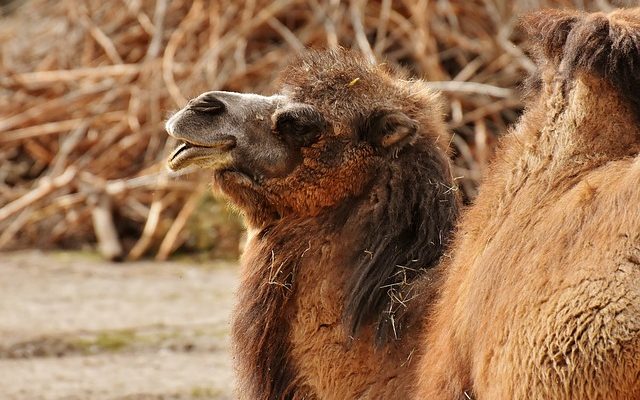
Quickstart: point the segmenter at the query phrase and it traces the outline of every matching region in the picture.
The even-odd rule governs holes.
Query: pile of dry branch
[[[188,98],[206,90],[255,91],[269,93],[279,69],[306,46],[321,48],[340,46],[359,49],[365,56],[400,66],[432,82],[433,87],[443,90],[450,106],[449,125],[455,132],[456,163],[462,189],[471,198],[498,134],[516,119],[521,106],[516,87],[534,66],[518,45],[521,40],[514,31],[517,13],[546,5],[570,5],[593,9],[611,7],[605,0],[542,1],[534,0],[382,0],[378,1],[298,0],[226,0],[204,1],[168,0],[67,0],[63,1],[31,0],[19,5],[0,18],[0,242],[0,249],[30,246],[51,247],[74,247],[97,242],[103,254],[111,259],[126,256],[133,259],[152,254],[161,260],[183,245],[190,216],[197,209],[206,188],[206,175],[170,179],[165,171],[164,160],[172,144],[162,129],[168,113],[184,105]]]

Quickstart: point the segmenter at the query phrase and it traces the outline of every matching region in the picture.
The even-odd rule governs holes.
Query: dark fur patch
[[[562,58],[562,54],[567,38],[573,27],[584,15],[578,11],[566,10],[549,9],[528,14],[522,18],[520,25],[533,45],[532,49],[534,57],[540,61],[545,60],[549,60],[558,65]]]
[[[636,115],[640,120],[640,8],[633,10],[620,11],[609,16],[594,14],[585,19],[571,31],[566,44],[563,68],[570,74],[579,71],[586,71],[594,73],[611,82],[616,89],[630,102]]]
[[[407,153],[398,157],[404,162],[386,164],[380,170],[373,187],[368,193],[368,198],[360,212],[351,214],[344,225],[355,227],[346,235],[355,235],[362,246],[353,253],[353,272],[346,282],[345,290],[346,298],[344,315],[352,334],[357,334],[360,329],[371,322],[377,322],[378,330],[377,338],[379,342],[398,337],[402,329],[402,315],[407,303],[413,295],[412,286],[416,279],[427,269],[436,266],[447,245],[458,214],[458,203],[447,161],[439,150],[424,148],[431,144],[421,142],[401,150]]]
[[[293,399],[299,388],[289,354],[290,348],[288,339],[290,315],[293,311],[289,302],[295,290],[295,276],[300,260],[300,255],[304,253],[303,243],[308,232],[307,227],[281,224],[266,228],[261,232],[256,244],[245,257],[244,274],[239,292],[239,297],[234,317],[232,333],[239,376],[237,389],[242,398],[251,399]]]
[[[570,80],[579,72],[588,72],[607,80],[628,100],[636,116],[640,119],[640,8],[619,10],[607,15],[601,13],[589,14],[572,11],[546,10],[531,14],[523,18],[522,25],[530,37],[534,45],[534,52],[543,60],[549,60],[558,68],[561,75]]]

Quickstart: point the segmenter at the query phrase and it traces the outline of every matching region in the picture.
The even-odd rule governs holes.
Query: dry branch
[[[123,255],[123,251],[113,219],[111,207],[111,202],[108,196],[104,195],[93,195],[89,197],[89,202],[92,206],[91,209],[93,226],[98,243],[98,250],[105,259],[112,260],[120,260]]]
[[[4,85],[9,85],[11,80],[18,82],[26,86],[31,85],[46,84],[58,82],[73,81],[89,78],[97,78],[116,77],[137,74],[141,69],[141,65],[135,64],[120,64],[116,65],[109,65],[91,68],[92,67],[66,70],[59,70],[32,72],[17,74],[4,79],[0,83]]]
[[[162,261],[167,260],[170,254],[177,248],[176,243],[189,218],[196,208],[201,198],[204,188],[202,185],[189,199],[182,208],[162,241],[158,252],[155,259]]]
[[[64,173],[52,179],[48,178],[41,178],[36,188],[0,209],[0,222],[4,221],[16,213],[40,200],[52,192],[70,183],[76,175],[77,172],[75,168],[69,167]]]

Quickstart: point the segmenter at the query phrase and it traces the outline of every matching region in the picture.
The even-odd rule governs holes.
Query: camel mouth
[[[230,164],[231,160],[230,150],[236,146],[236,139],[230,136],[224,136],[207,145],[198,144],[184,140],[181,141],[168,157],[168,168],[174,171],[178,171],[190,166],[194,165],[201,168],[208,169],[221,168]]]

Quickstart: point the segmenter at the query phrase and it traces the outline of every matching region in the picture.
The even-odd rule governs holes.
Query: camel
[[[531,98],[520,121],[502,142],[474,205],[463,213],[444,274],[440,296],[426,320],[414,399],[640,399],[640,8],[590,14],[574,11],[541,11],[525,17],[522,24],[530,38],[539,69]]]
[[[443,121],[443,108],[439,98],[422,80],[411,80],[383,64],[374,66],[353,51],[309,51],[283,71],[279,93],[270,96],[214,91],[197,96],[166,122],[166,131],[181,142],[167,162],[173,171],[195,166],[213,170],[213,188],[222,193],[245,215],[249,238],[241,262],[241,282],[232,324],[232,337],[237,375],[237,395],[243,399],[382,399],[409,398],[420,347],[422,316],[428,312],[439,283],[439,262],[458,217],[459,201],[447,154],[450,138]]]

